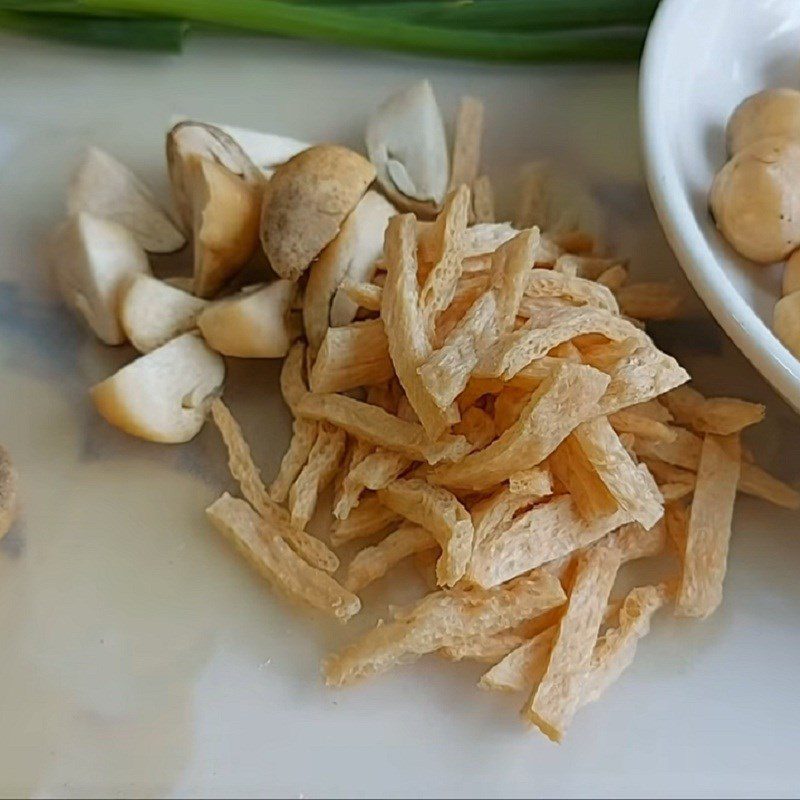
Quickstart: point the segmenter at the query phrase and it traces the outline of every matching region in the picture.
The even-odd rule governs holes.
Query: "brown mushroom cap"
[[[768,137],[777,136],[800,138],[800,91],[788,88],[776,88],[761,91],[745,99],[733,112],[726,127],[726,138],[728,151],[731,157],[754,142]]]
[[[731,245],[744,257],[761,263],[771,263],[783,259],[800,245],[800,141],[781,137],[772,137],[754,142],[737,153],[716,175],[709,196],[709,204],[718,228]]]
[[[336,145],[318,145],[302,152],[277,168],[267,187],[261,218],[261,239],[264,250],[275,272],[282,277],[296,281],[327,244],[334,239],[344,221],[357,204],[375,177],[375,169],[364,157],[344,147]]]

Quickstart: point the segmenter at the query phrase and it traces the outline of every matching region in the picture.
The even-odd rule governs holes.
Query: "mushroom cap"
[[[796,357],[800,358],[800,292],[794,292],[781,298],[775,305],[773,317],[773,325],[775,333],[781,341]]]
[[[247,358],[278,358],[286,355],[292,342],[292,331],[289,322],[289,315],[297,284],[283,278],[269,284],[248,287],[235,295],[216,302],[203,311],[198,320],[198,327],[211,348],[227,356]]]
[[[192,329],[195,325],[198,316],[210,303],[148,275],[140,275],[127,283],[122,296],[119,313],[120,323],[128,339],[139,352],[146,353],[159,347],[178,335]]]
[[[754,142],[771,136],[783,136],[800,139],[800,91],[788,88],[774,88],[761,91],[747,98],[739,104],[732,114],[726,128],[726,140],[728,153],[732,156]]]
[[[118,223],[86,213],[80,213],[64,223],[56,232],[49,249],[53,260],[55,276],[66,305],[78,311],[88,325],[103,342],[112,345],[122,344],[126,339],[118,318],[120,298],[126,284],[133,276],[150,274],[147,256],[132,233]]]
[[[7,451],[0,444],[0,540],[4,537],[10,528],[16,515],[17,507],[17,475]]]
[[[265,253],[272,267],[279,276],[293,281],[297,280],[326,245],[334,239],[344,221],[357,204],[375,177],[375,169],[364,157],[347,148],[336,145],[317,145],[302,152],[277,168],[267,187],[264,200],[261,223],[261,238]]]
[[[738,152],[716,175],[709,196],[709,205],[717,226],[729,243],[743,256],[756,262],[771,263],[783,259],[800,245],[800,141],[779,137],[772,137],[754,142]]]
[[[124,165],[108,153],[96,147],[88,147],[81,163],[71,179],[67,196],[67,208],[70,215],[85,212],[120,224],[129,230],[144,249],[153,252],[173,252],[184,246],[186,240],[183,234],[156,200],[150,189]]]
[[[244,150],[232,136],[217,126],[191,120],[184,120],[173,126],[168,132],[166,138],[166,153],[168,170],[176,208],[186,231],[192,230],[193,212],[191,165],[195,157],[219,164],[249,184],[260,185],[263,181],[263,176],[247,155]]]
[[[223,359],[209,348],[197,334],[187,332],[148,354],[140,357],[91,389],[90,393],[98,411],[109,423],[132,435],[154,442],[179,443],[191,440],[203,426],[210,403],[220,390],[224,379],[225,367]]]

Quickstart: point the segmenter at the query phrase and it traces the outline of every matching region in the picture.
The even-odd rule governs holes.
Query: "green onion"
[[[24,13],[0,10],[0,28],[42,37],[96,46],[169,52],[181,52],[186,24],[176,19],[123,19],[116,17],[86,16],[70,14]]]
[[[334,6],[337,10],[357,13],[366,17],[380,16],[427,25],[443,25],[459,28],[487,28],[495,30],[507,29],[526,30],[565,29],[583,27],[596,28],[617,25],[622,26],[645,25],[649,23],[658,5],[658,0],[433,0],[321,0],[289,0],[302,6]]]
[[[461,30],[408,23],[380,17],[366,19],[354,11],[340,11],[331,6],[308,7],[273,0],[135,0],[80,0],[85,7],[113,12],[122,10],[166,16],[257,32],[318,39],[344,44],[386,48],[443,55],[500,60],[625,60],[638,57],[644,40],[645,28],[565,30],[537,32],[518,32],[486,30]]]

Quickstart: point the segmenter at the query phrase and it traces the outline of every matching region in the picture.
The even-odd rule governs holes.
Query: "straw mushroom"
[[[128,280],[139,275],[148,275],[150,271],[146,254],[131,232],[118,223],[86,213],[80,213],[64,223],[57,231],[50,246],[56,279],[65,302],[79,313],[94,332],[105,344],[117,345],[127,341],[118,319],[119,303],[123,289]]]
[[[261,187],[264,179],[259,170],[232,136],[217,126],[185,119],[173,126],[166,136],[166,151],[168,170],[175,204],[186,232],[193,231],[194,209],[192,186],[192,165],[197,158],[219,164],[248,184]]]
[[[288,280],[278,280],[268,284],[248,287],[235,295],[218,301],[205,309],[198,319],[198,326],[208,345],[218,352],[228,356],[247,358],[278,358],[286,355],[294,337],[290,314],[293,299],[296,292],[296,284]]]
[[[800,138],[800,91],[788,88],[775,88],[761,91],[747,98],[735,109],[730,118],[726,130],[726,138],[729,155],[733,156],[751,144],[762,139],[775,136],[783,136],[793,138]]]
[[[420,218],[432,218],[443,203],[449,179],[449,158],[443,119],[431,86],[427,80],[423,80],[389,97],[376,111],[368,122],[366,133],[366,145],[369,158],[375,166],[379,183],[387,195],[399,209],[416,213]]]
[[[4,538],[15,518],[17,509],[17,475],[7,451],[0,444],[0,539]]]
[[[721,233],[742,256],[758,262],[769,263],[781,260],[800,245],[800,141],[781,137],[772,137],[754,142],[738,152],[717,174],[712,185],[709,198],[710,210]]]
[[[277,168],[267,187],[263,207],[261,225],[261,241],[272,268],[282,277],[296,282],[327,244],[335,238],[343,222],[356,206],[375,177],[375,169],[366,159],[349,149],[336,145],[319,145],[307,149]]]
[[[355,318],[357,305],[343,293],[339,296],[337,290],[344,281],[366,282],[371,279],[375,269],[375,263],[382,253],[384,233],[389,220],[396,212],[395,208],[377,192],[368,191],[345,221],[335,239],[329,243],[311,267],[304,295],[303,320],[310,347],[315,351],[321,344],[329,325],[337,326],[347,324]]]
[[[91,389],[91,396],[99,413],[111,424],[130,434],[150,441],[166,443],[179,443],[189,441],[201,430],[211,403],[219,394],[224,379],[225,369],[223,358],[206,346],[199,336],[193,333],[186,333],[134,361]]]
[[[263,185],[248,182],[219,163],[191,155],[187,164],[188,178],[187,186],[193,207],[194,271],[194,294],[206,298],[212,296],[247,263],[257,247]]]
[[[198,315],[209,305],[209,301],[201,299],[148,275],[138,275],[125,288],[120,305],[120,323],[129,340],[138,351],[145,354],[157,348],[179,335],[194,328]]]
[[[89,147],[80,165],[72,177],[67,194],[67,208],[70,215],[85,212],[120,224],[129,230],[144,249],[151,252],[166,253],[180,249],[186,242],[183,234],[160,206],[148,187],[143,183],[125,166],[109,154],[96,147]]]

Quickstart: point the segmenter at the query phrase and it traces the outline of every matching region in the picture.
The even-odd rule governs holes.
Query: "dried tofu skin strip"
[[[382,299],[381,314],[387,335],[390,355],[397,376],[429,437],[436,440],[447,427],[446,416],[428,393],[417,371],[433,351],[428,336],[427,319],[420,306],[420,293],[417,278],[415,224],[413,215],[396,216],[390,221],[386,235],[387,278]],[[433,314],[432,306],[427,313]]]
[[[691,425],[698,432],[724,436],[733,434],[762,421],[765,415],[765,408],[762,404],[750,402],[734,398],[719,397],[706,399],[694,413]]]
[[[473,214],[476,224],[487,223],[494,223],[496,218],[495,207],[494,192],[490,178],[486,175],[480,175],[472,184],[472,196]]]
[[[397,478],[414,463],[405,456],[393,451],[379,449],[367,455],[358,463],[353,465],[343,480],[342,495],[340,501],[334,505],[334,516],[339,519],[345,519],[359,502],[362,492],[367,489],[372,490],[382,489]]]
[[[532,636],[538,635],[538,631],[530,631],[530,622],[526,622],[513,628],[491,635],[471,637],[451,646],[443,648],[438,653],[443,657],[452,661],[468,660],[488,664],[496,664],[513,651],[530,640]]]
[[[509,478],[509,490],[512,494],[525,495],[538,501],[553,494],[553,476],[550,466],[545,464],[535,466],[528,469],[512,473]]]
[[[707,434],[703,442],[690,518],[680,586],[676,599],[676,612],[682,616],[707,617],[716,610],[722,599],[722,587],[726,571],[733,510],[740,472],[741,453],[738,435],[719,437]]]
[[[661,469],[664,476],[663,467],[659,467],[659,462],[681,468],[685,471],[696,472],[699,465],[702,441],[698,436],[682,428],[676,428],[677,437],[675,441],[667,443],[637,439],[635,445],[636,453],[656,470]],[[768,473],[757,465],[743,461],[741,465],[738,490],[785,508],[792,509],[800,508],[800,493]],[[674,480],[681,482],[685,481],[685,472],[677,474]]]
[[[319,393],[342,392],[358,387],[382,384],[394,377],[394,369],[389,354],[389,347],[382,319],[375,319],[352,323],[345,326],[328,328],[310,373],[309,380],[311,391]]]
[[[554,475],[568,491],[582,518],[588,521],[599,519],[615,514],[620,507],[586,455],[574,435],[567,437],[551,455],[549,461]]]
[[[619,314],[619,308],[613,294],[608,288],[592,281],[547,269],[534,269],[530,271],[525,291],[526,296],[537,298],[551,297],[565,298],[574,304],[591,306],[608,312],[612,314]]]
[[[642,523],[645,528],[651,528],[663,515],[662,500],[655,483],[646,466],[636,464],[625,449],[608,421],[604,416],[580,424],[573,434],[579,446],[603,483],[620,508],[627,512],[632,519]]]
[[[326,421],[346,431],[357,438],[369,441],[375,445],[399,452],[414,460],[426,461],[432,464],[449,459],[458,460],[470,449],[469,444],[463,436],[444,435],[439,441],[430,441],[421,425],[402,420],[378,407],[340,394],[319,394],[307,393],[297,405],[298,416],[321,421]]]
[[[437,542],[431,533],[424,528],[414,525],[403,525],[374,546],[368,547],[358,552],[348,567],[344,585],[348,590],[357,593],[370,584],[382,577],[401,561],[419,552],[436,548]]]
[[[611,290],[616,291],[622,288],[627,281],[629,276],[627,268],[621,264],[615,264],[602,272],[596,279],[596,282],[605,286]]]
[[[630,408],[625,408],[608,417],[612,427],[619,433],[628,433],[655,441],[668,442],[674,441],[676,437],[675,429],[663,422],[653,419]]]
[[[472,185],[478,177],[480,166],[480,152],[484,123],[484,107],[482,101],[474,97],[466,96],[461,99],[456,119],[449,188],[450,192],[463,184]]]
[[[592,549],[581,558],[566,610],[559,624],[545,673],[523,710],[524,717],[553,741],[561,741],[581,701],[603,615],[620,563],[620,554],[612,548],[599,546]]]
[[[316,440],[309,454],[308,460],[290,489],[288,503],[292,524],[303,531],[315,512],[320,493],[333,481],[345,455],[346,443],[345,431],[323,422],[319,427]]]
[[[246,502],[224,494],[206,512],[213,524],[267,580],[276,589],[290,598],[301,602],[341,620],[347,620],[360,610],[360,602],[357,596],[345,589],[327,573],[309,565],[292,550],[269,522],[258,515]]]
[[[559,582],[547,573],[534,573],[492,590],[454,588],[427,595],[412,608],[391,622],[380,625],[338,654],[328,657],[322,665],[327,685],[340,686],[383,673],[397,665],[409,663],[428,653],[453,645],[472,636],[497,633],[562,604],[566,598]]]
[[[626,512],[619,510],[609,516],[587,521],[581,516],[573,499],[568,495],[557,495],[547,502],[539,504],[518,516],[505,526],[494,530],[477,542],[467,573],[468,579],[482,587],[496,586],[516,576],[553,561],[594,543],[610,532],[631,521]]]
[[[435,350],[417,370],[424,388],[440,409],[445,411],[464,390],[474,367],[482,356],[494,342],[499,334],[497,323],[497,301],[494,291],[487,291],[480,296],[448,335],[440,349]]]
[[[495,691],[517,692],[529,691],[541,681],[546,671],[558,629],[557,625],[553,625],[517,647],[509,653],[481,677],[478,685],[482,688]]]
[[[474,543],[475,547],[492,533],[506,528],[516,513],[532,504],[535,500],[530,497],[512,492],[507,488],[502,488],[489,497],[477,503],[471,510],[471,514],[474,527]]]
[[[489,285],[490,277],[488,271],[462,277],[456,292],[453,302],[442,312],[438,315],[432,340],[434,348],[440,348],[457,325],[477,299],[485,292]]]
[[[337,571],[339,564],[339,559],[323,542],[307,533],[292,523],[287,512],[270,497],[263,483],[238,423],[221,400],[217,399],[212,405],[212,415],[221,434],[229,454],[229,467],[232,475],[240,485],[245,498],[265,520],[269,522],[292,548],[312,566],[330,572]]]
[[[545,355],[554,347],[583,334],[599,333],[613,340],[621,340],[638,337],[643,343],[649,343],[649,339],[633,325],[620,317],[590,306],[570,307],[555,308],[554,312],[542,327],[533,326],[533,321],[542,324],[540,320],[531,319],[520,329],[502,336],[481,361],[476,370],[476,374],[483,377],[504,377],[507,381],[528,364]]]
[[[464,576],[472,551],[474,535],[473,523],[470,514],[454,495],[440,487],[432,486],[420,478],[398,479],[378,492],[379,499],[387,507],[431,532],[442,549],[442,554],[437,565],[437,579],[440,586],[452,586]]]
[[[349,442],[347,451],[335,483],[333,506],[334,517],[341,519],[346,518],[350,512],[358,503],[364,486],[352,477],[366,458],[373,454],[374,448],[370,442],[354,439]]]
[[[482,409],[476,406],[470,406],[463,413],[460,421],[453,428],[453,433],[464,435],[474,450],[480,450],[487,446],[494,440],[496,433],[494,419]]]
[[[337,547],[354,540],[366,538],[378,534],[384,533],[401,521],[401,516],[382,504],[374,494],[364,497],[345,519],[335,519],[331,528],[330,539],[332,546]]]
[[[435,315],[449,306],[453,299],[462,270],[464,234],[468,225],[471,200],[469,186],[459,185],[448,197],[441,212],[430,230],[430,235],[435,242],[435,262],[424,281],[420,281],[419,300],[419,308],[426,327],[427,334],[432,335]],[[409,232],[413,235],[413,226]]]
[[[546,378],[533,395],[516,423],[485,449],[466,456],[460,462],[440,466],[431,472],[429,480],[442,485],[479,490],[490,487],[507,479],[512,473],[535,466],[542,462],[577,425],[595,415],[598,402],[608,384],[607,376],[589,367],[581,365],[563,364]]]
[[[373,283],[353,282],[348,281],[342,284],[339,290],[348,298],[359,307],[372,312],[379,312],[381,307],[383,287]]]
[[[269,488],[269,496],[276,503],[283,503],[288,496],[289,490],[305,464],[312,447],[317,437],[318,423],[309,420],[298,418],[293,421],[293,432],[289,447],[283,457],[277,474]]]
[[[609,371],[611,380],[607,390],[599,405],[598,414],[609,415],[629,406],[650,400],[689,380],[689,375],[677,362],[674,358],[663,353],[650,343],[645,346],[637,348],[631,355],[621,358]]]
[[[529,284],[529,279],[540,243],[540,233],[538,228],[531,228],[521,232],[511,240],[503,244],[491,256],[491,283],[497,294],[497,323],[500,331],[505,333],[513,330],[521,299]]]
[[[301,342],[296,342],[291,347],[283,363],[280,378],[281,391],[285,402],[292,412],[294,416],[298,416],[296,408],[308,392],[305,376],[306,346]]]
[[[664,586],[645,586],[633,589],[626,597],[620,610],[618,626],[608,631],[599,638],[593,650],[590,668],[584,684],[580,706],[596,701],[617,680],[633,661],[639,640],[649,633],[652,616],[667,602],[668,593]]]
[[[673,319],[679,316],[685,301],[685,296],[669,283],[650,282],[631,284],[620,287],[616,293],[620,308],[623,314],[642,320],[664,320]]]

